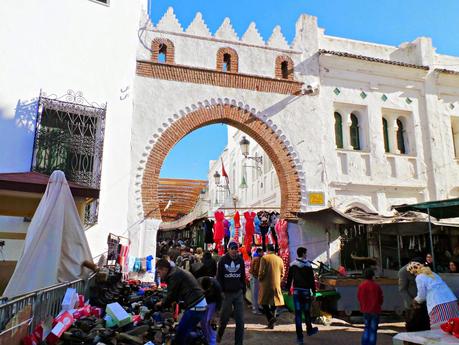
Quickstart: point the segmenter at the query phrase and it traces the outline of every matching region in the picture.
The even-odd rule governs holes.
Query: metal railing
[[[31,292],[8,301],[4,304],[0,304],[0,332],[3,331],[6,325],[13,316],[30,304],[32,308],[32,320],[29,326],[29,330],[30,332],[42,321],[48,316],[52,316],[54,317],[61,311],[61,304],[67,288],[74,288],[78,293],[84,295],[86,299],[89,295],[89,291],[95,282],[95,274],[93,274],[87,279],[79,279],[71,282],[61,283],[37,290]]]

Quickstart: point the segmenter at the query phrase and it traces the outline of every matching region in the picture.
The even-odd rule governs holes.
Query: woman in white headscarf
[[[437,328],[443,323],[454,317],[459,317],[459,310],[457,298],[447,285],[437,274],[432,272],[431,269],[418,262],[411,262],[407,267],[408,271],[416,276],[417,294],[414,300],[414,303],[421,303],[426,301],[430,322],[432,328]]]

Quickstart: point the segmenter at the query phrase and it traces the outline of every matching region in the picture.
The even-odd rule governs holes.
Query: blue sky
[[[262,37],[267,41],[275,25],[281,25],[285,37],[290,43],[294,37],[295,23],[301,12],[317,16],[319,25],[329,35],[390,45],[398,45],[403,42],[411,41],[420,36],[431,36],[438,53],[459,56],[459,21],[456,17],[459,13],[459,0],[379,0],[244,0],[152,0],[152,8],[151,15],[153,22],[157,23],[169,6],[173,7],[177,17],[183,27],[187,27],[198,11],[202,13],[203,17],[211,32],[215,32],[225,17],[229,17],[238,35],[242,36],[251,21],[255,21]],[[208,161],[217,157],[226,144],[226,128],[220,124],[200,129],[185,138],[171,151],[163,166],[161,176],[168,177],[205,179],[207,175]]]

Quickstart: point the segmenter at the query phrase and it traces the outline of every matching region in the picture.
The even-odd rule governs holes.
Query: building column
[[[350,132],[350,128],[352,124],[351,117],[351,113],[346,111],[343,115],[342,121],[343,127],[342,125],[343,135],[343,148],[347,150],[353,150],[353,148],[351,144]]]
[[[400,154],[397,143],[397,132],[398,128],[397,123],[397,119],[394,117],[388,117],[390,118],[386,118],[388,123],[388,127],[389,145],[389,149],[390,153]]]

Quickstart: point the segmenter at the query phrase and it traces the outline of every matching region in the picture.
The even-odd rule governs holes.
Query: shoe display
[[[161,344],[169,343],[175,339],[175,328],[177,323],[173,316],[173,310],[160,310],[156,309],[156,303],[165,297],[165,290],[157,289],[155,285],[144,283],[142,286],[140,281],[122,282],[120,275],[107,270],[107,279],[98,282],[89,289],[89,296],[83,299],[88,301],[86,305],[77,307],[72,311],[73,317],[71,326],[54,340],[60,345],[93,345],[97,344],[112,345],[128,345]],[[118,313],[129,313],[128,323],[121,326],[117,325],[117,320],[105,315],[106,306],[115,302],[119,304]],[[195,339],[204,339],[202,331],[197,330]],[[39,343],[46,344],[46,339]]]

